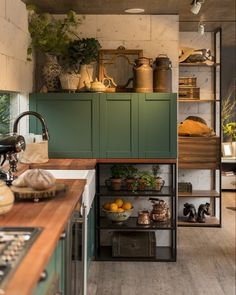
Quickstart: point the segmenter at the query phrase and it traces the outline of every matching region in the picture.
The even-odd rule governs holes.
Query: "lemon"
[[[116,203],[111,203],[110,206],[110,211],[115,212],[117,212],[118,207]]]
[[[110,203],[108,202],[104,204],[103,207],[105,210],[110,210]]]
[[[128,210],[132,208],[132,204],[129,202],[124,202],[123,206],[121,207],[125,210]]]
[[[124,203],[123,200],[118,198],[119,199],[116,199],[114,203],[116,203],[118,207],[122,207],[123,203]]]

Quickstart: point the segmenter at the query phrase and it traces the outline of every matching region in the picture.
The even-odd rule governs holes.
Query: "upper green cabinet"
[[[30,98],[30,109],[38,112],[44,117],[47,123],[50,135],[49,146],[49,157],[60,158],[68,157],[75,158],[94,158],[99,157],[99,100],[97,95],[92,93],[71,94],[59,93],[51,93],[49,94],[33,94]],[[31,123],[31,132],[36,130],[40,134],[41,132],[41,125],[40,121],[36,120],[32,116]]]
[[[30,98],[30,109],[38,112],[45,117],[50,132],[49,151],[50,157],[101,158],[176,158],[177,150],[177,134],[176,101],[176,94],[164,93],[153,93],[149,94],[131,93],[112,93],[108,94],[90,93],[78,93],[74,94],[56,93],[48,93],[46,94],[32,94]],[[31,131],[41,133],[41,127],[39,122],[32,118],[31,123]]]
[[[176,98],[175,94],[164,93],[157,95],[157,93],[150,93],[152,94],[139,95],[139,158],[177,158],[177,150],[176,146],[177,140],[177,121]]]
[[[138,158],[138,98],[137,94],[117,93],[112,94],[102,94],[100,98],[100,157],[103,158]]]

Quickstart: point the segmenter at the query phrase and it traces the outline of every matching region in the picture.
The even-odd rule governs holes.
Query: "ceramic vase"
[[[93,80],[93,70],[94,70],[92,65],[88,65],[84,64],[80,66],[80,70],[79,73],[81,77],[80,78],[78,89],[80,91],[87,91],[90,86],[90,84]]]
[[[46,56],[46,60],[45,64],[43,68],[43,77],[45,85],[46,86],[48,91],[58,91],[60,88],[60,81],[59,76],[61,72],[62,69],[57,60],[57,57],[52,55],[47,54]]]
[[[60,80],[62,89],[74,92],[78,89],[78,87],[80,79],[80,74],[75,74],[63,73],[59,75]]]

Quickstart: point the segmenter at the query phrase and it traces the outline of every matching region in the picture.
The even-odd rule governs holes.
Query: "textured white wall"
[[[26,62],[27,56],[27,48],[29,43],[28,22],[26,6],[21,0],[0,0],[0,65],[1,69],[0,74],[0,90],[14,91],[19,92],[31,92],[33,85],[33,62]]]

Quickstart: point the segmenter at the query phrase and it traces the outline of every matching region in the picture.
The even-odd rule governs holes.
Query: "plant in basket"
[[[138,183],[138,190],[156,189],[155,188],[156,184],[156,180],[154,176],[148,171],[144,171],[139,174]]]
[[[126,165],[118,164],[116,164],[112,166],[111,169],[112,178],[110,179],[111,185],[111,189],[114,190],[120,190],[121,188],[123,178],[125,177]]]
[[[137,176],[138,169],[135,167],[131,165],[127,165],[125,170],[125,174],[127,190],[134,190],[136,180]]]

